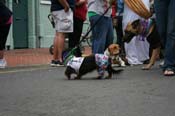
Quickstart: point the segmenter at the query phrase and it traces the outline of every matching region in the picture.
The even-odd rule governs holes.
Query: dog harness
[[[99,76],[103,76],[105,72],[105,70],[109,64],[109,57],[107,55],[101,54],[95,54],[95,57],[96,63],[98,66],[99,67],[98,72]]]

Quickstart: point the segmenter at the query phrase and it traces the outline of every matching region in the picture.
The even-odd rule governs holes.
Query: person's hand
[[[112,7],[112,4],[116,2],[116,0],[109,0],[110,7],[111,5]]]
[[[78,1],[77,1],[75,5],[78,7],[82,5],[87,3],[87,0],[80,0]]]
[[[65,8],[64,6],[64,11],[67,12],[69,11],[69,7],[67,5]]]
[[[64,7],[64,11],[67,12],[69,11],[69,5],[67,1],[65,0],[58,0],[60,4]]]

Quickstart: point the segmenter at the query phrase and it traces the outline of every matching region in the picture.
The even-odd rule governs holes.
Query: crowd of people
[[[143,64],[150,60],[150,52],[151,52],[149,43],[147,41],[147,36],[142,35],[134,36],[132,40],[128,43],[124,43],[122,40],[127,24],[137,19],[145,20],[146,21],[148,20],[130,7],[126,2],[128,0],[51,0],[51,11],[55,24],[55,37],[53,43],[54,47],[53,54],[53,58],[51,62],[51,66],[62,66],[63,62],[62,53],[64,49],[64,45],[66,34],[68,34],[69,40],[68,44],[71,49],[78,45],[80,40],[83,28],[83,24],[85,20],[89,20],[90,24],[92,28],[92,54],[103,53],[108,46],[114,42],[114,33],[116,33],[117,37],[116,43],[120,45],[121,51],[124,57],[127,64],[132,65]],[[152,13],[152,10],[155,11],[154,16],[158,29],[161,39],[162,48],[164,53],[164,63],[162,67],[164,76],[170,76],[174,75],[175,71],[175,51],[174,53],[175,45],[175,16],[173,12],[175,9],[175,1],[173,0],[138,0],[143,3],[146,9]],[[0,2],[0,57],[0,66],[3,67],[2,64],[5,65],[5,60],[3,57],[3,52],[5,48],[7,37],[11,23],[12,12],[7,8],[3,2]],[[75,54],[77,57],[81,56],[81,49],[78,47]],[[149,6],[154,2],[154,8]],[[149,18],[154,18],[150,16]]]

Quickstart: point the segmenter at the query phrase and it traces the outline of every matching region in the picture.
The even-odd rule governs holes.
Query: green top
[[[97,13],[92,11],[90,11],[89,10],[88,15],[89,18],[93,16],[97,15]]]

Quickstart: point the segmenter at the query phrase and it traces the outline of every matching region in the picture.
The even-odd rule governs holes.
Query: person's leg
[[[168,9],[168,4],[169,0],[155,0],[155,4],[154,2],[155,6],[156,19],[156,23],[158,28],[158,30],[160,34],[161,40],[163,47],[165,47],[166,41],[167,26]]]
[[[167,37],[165,49],[164,66],[165,71],[167,68],[168,70],[172,69],[170,72],[174,74],[174,72],[171,72],[174,71],[175,71],[175,50],[174,52],[175,46],[175,16],[173,11],[175,11],[175,2],[174,0],[170,0],[168,12],[168,17],[167,32]]]
[[[9,32],[11,24],[7,25],[5,25],[0,27],[0,68],[5,68],[6,64],[6,62],[4,58],[4,51],[6,42]]]
[[[5,48],[5,46],[9,32],[11,24],[7,25],[5,25],[0,27],[0,59],[3,59],[4,55],[4,52],[3,52]]]
[[[54,38],[53,45],[53,60],[56,60],[54,61],[58,60],[58,44],[57,46],[58,41],[57,43],[58,39],[57,35],[56,33]]]
[[[73,48],[77,45],[79,44],[80,39],[82,31],[83,25],[83,21],[75,17],[74,18],[74,32],[69,34],[69,48]],[[81,51],[79,47],[78,47],[75,54],[77,56],[81,56]]]
[[[66,32],[72,32],[72,30],[73,30],[72,28],[73,26],[72,24],[71,30],[64,29],[64,23],[61,19],[60,21],[60,17],[67,18],[64,11],[62,10],[59,11],[56,11],[52,12],[55,24],[55,31],[56,31],[54,40],[53,45],[54,50],[53,51],[53,60],[51,62],[51,66],[58,66],[63,65],[62,53],[64,49],[65,35]]]
[[[104,50],[108,48],[111,43],[112,45],[114,38],[114,30],[113,29],[112,18],[110,17],[106,18],[105,19],[105,23],[106,21],[105,26],[106,24],[105,28],[106,27],[107,34],[104,39],[106,39],[105,42],[106,40],[105,49]]]
[[[118,16],[117,19],[118,19],[117,32],[117,44],[119,44],[122,49],[123,44],[122,39],[123,35],[122,22],[122,16]]]
[[[62,65],[63,60],[62,59],[62,54],[64,47],[65,34],[61,32],[56,32],[56,35],[55,36],[53,45],[54,45],[53,55],[53,59],[51,63],[52,66],[57,66]]]
[[[105,20],[106,21],[105,19],[104,21],[105,17],[102,17],[100,21],[98,20],[101,16],[99,15],[95,15],[97,16],[90,17],[91,28],[92,27],[93,27],[92,32],[92,52],[95,53],[103,53],[105,49],[106,41],[107,29],[106,31],[107,27],[106,29],[106,24]],[[98,23],[95,22],[99,21],[98,22]]]
[[[57,37],[58,40],[57,41],[58,55],[58,60],[61,62],[63,62],[62,55],[62,53],[64,49],[65,35],[64,33],[60,32],[58,34],[57,32],[58,39]]]

